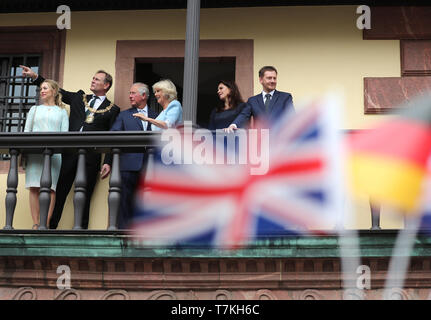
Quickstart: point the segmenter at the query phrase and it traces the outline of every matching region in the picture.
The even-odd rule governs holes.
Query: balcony
[[[119,230],[116,225],[121,185],[119,166],[119,156],[121,152],[143,152],[145,147],[155,147],[160,139],[160,134],[148,132],[71,132],[67,133],[30,133],[0,134],[0,153],[10,154],[10,166],[7,180],[6,201],[6,220],[4,229],[0,231],[0,287],[0,299],[248,299],[340,299],[361,298],[362,293],[354,289],[344,293],[341,279],[340,243],[344,242],[349,247],[350,237],[280,235],[251,241],[249,246],[235,251],[201,246],[161,246],[142,245],[141,238],[132,237],[126,230]],[[45,167],[42,175],[40,200],[41,214],[46,216],[49,204],[50,167],[50,155],[59,152],[80,154],[74,193],[75,214],[73,230],[17,230],[13,228],[13,218],[17,200],[18,172],[18,154],[23,153],[40,153],[45,155]],[[80,230],[81,209],[85,190],[85,177],[82,170],[87,152],[113,153],[113,164],[109,183],[108,206],[108,222],[105,230]],[[397,230],[379,230],[379,207],[371,206],[372,229],[359,231],[359,252],[352,245],[350,253],[352,257],[361,257],[363,264],[370,266],[373,273],[373,288],[365,299],[380,298]],[[394,293],[406,298],[427,298],[426,286],[415,287],[418,282],[427,283],[431,280],[431,243],[427,234],[419,234],[413,253],[406,290]],[[58,271],[60,266],[67,266],[72,274],[72,287],[64,289],[58,287]]]
[[[51,182],[50,169],[50,156],[55,153],[79,154],[77,173],[75,180],[74,201],[74,225],[73,230],[79,230],[81,224],[83,205],[85,201],[86,188],[85,173],[85,158],[87,153],[112,153],[113,157],[112,169],[109,182],[108,206],[109,210],[107,231],[113,231],[118,230],[117,221],[121,183],[119,161],[120,152],[144,152],[145,148],[157,146],[160,140],[160,133],[150,132],[88,132],[84,133],[78,132],[69,132],[67,133],[0,133],[0,154],[10,154],[10,165],[7,179],[6,202],[6,221],[3,230],[12,230],[14,213],[17,204],[18,166],[19,153],[27,154],[31,153],[44,154],[44,168],[41,179],[40,200],[41,230],[47,230],[46,221],[50,200],[49,196]],[[380,206],[371,203],[371,230],[380,230]]]

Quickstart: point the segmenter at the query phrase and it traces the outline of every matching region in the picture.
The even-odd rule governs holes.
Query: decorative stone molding
[[[111,290],[107,292],[99,299],[102,300],[130,300],[130,296],[126,291],[122,290]]]
[[[192,290],[191,290],[186,294],[186,298],[184,299],[189,300],[199,300],[199,297],[197,293]]]
[[[385,300],[411,300],[411,299],[409,295],[405,290],[398,288],[393,288],[384,296]]]
[[[54,299],[55,300],[81,300],[81,296],[80,292],[74,289],[64,289],[66,290],[62,290]]]
[[[177,296],[176,295],[173,291],[167,290],[159,290],[152,294],[148,299],[149,300],[178,300]]]
[[[319,291],[315,290],[306,290],[301,294],[300,299],[301,300],[322,300],[323,298]]]
[[[366,295],[364,291],[363,290],[355,289],[348,289],[343,292],[343,300],[364,300],[366,299]]]
[[[263,290],[258,290],[255,295],[253,299],[254,300],[278,300],[277,296],[271,292],[272,291],[265,289],[261,289]]]
[[[217,290],[214,294],[213,300],[232,300],[232,292],[231,292],[227,290]]]
[[[35,290],[33,288],[29,287],[25,287],[18,289],[18,290],[13,297],[12,300],[37,300],[37,294]]]

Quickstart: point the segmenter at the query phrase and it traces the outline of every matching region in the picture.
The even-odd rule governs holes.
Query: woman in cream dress
[[[24,131],[27,132],[67,132],[69,127],[69,121],[68,114],[62,102],[58,84],[52,80],[45,80],[40,87],[40,99],[42,104],[31,108],[28,114]],[[26,172],[26,188],[28,188],[30,193],[29,197],[31,214],[33,221],[33,225],[32,229],[38,229],[39,225],[40,215],[39,201],[40,183],[43,166],[43,155],[39,154],[29,154],[27,159]],[[52,214],[55,202],[55,193],[61,165],[61,154],[54,154],[51,158],[51,175],[52,179],[51,192],[51,201],[48,214],[48,226]]]

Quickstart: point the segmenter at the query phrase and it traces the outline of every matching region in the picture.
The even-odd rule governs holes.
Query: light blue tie
[[[142,114],[146,115],[145,111],[143,110],[145,109],[138,109],[138,112]],[[145,131],[145,125],[144,122],[146,121],[141,120],[144,131]]]

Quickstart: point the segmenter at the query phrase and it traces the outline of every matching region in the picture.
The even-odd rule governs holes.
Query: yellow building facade
[[[339,92],[344,100],[343,117],[340,130],[365,129],[388,117],[384,115],[364,114],[364,77],[399,77],[401,73],[400,62],[400,40],[364,40],[363,31],[357,28],[357,21],[360,16],[356,11],[358,6],[290,6],[288,7],[231,8],[201,9],[200,38],[205,41],[248,40],[252,45],[252,61],[246,61],[252,68],[251,78],[243,80],[251,83],[251,94],[258,94],[261,89],[257,72],[263,65],[274,65],[278,70],[278,90],[292,93],[296,109],[300,109],[302,104],[312,97],[317,97],[329,92]],[[140,10],[136,11],[111,11],[71,12],[71,29],[66,31],[61,80],[64,88],[70,91],[89,90],[90,81],[95,71],[102,69],[114,75],[114,84],[107,97],[124,108],[128,107],[118,95],[118,41],[172,41],[185,39],[186,10]],[[0,14],[0,27],[56,26],[60,13],[44,13]],[[89,227],[93,230],[106,230],[108,217],[108,180],[100,180],[93,195]],[[28,200],[28,192],[24,186],[25,177],[23,173],[19,174],[18,198],[14,221],[14,229],[30,229],[32,225]],[[369,202],[353,202],[354,221],[345,225],[349,228],[369,229],[371,225]],[[72,188],[59,227],[61,229],[71,229],[73,225],[73,192]],[[392,216],[389,208],[383,208],[381,226],[385,229],[401,228],[404,224],[401,220]],[[6,170],[0,177],[0,197],[6,198]],[[0,207],[0,221],[5,221],[5,207]]]

